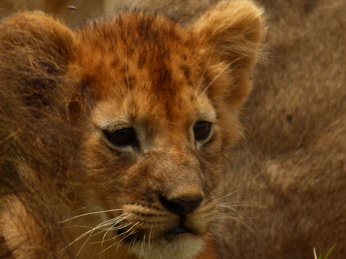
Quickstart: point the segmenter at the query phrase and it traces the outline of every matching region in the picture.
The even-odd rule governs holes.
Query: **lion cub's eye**
[[[125,128],[113,131],[105,130],[102,131],[107,140],[108,141],[112,144],[116,146],[122,147],[125,146],[134,145],[132,146],[138,145],[138,143],[135,130],[131,127],[127,127],[129,128]]]
[[[196,141],[202,141],[208,138],[210,134],[211,130],[211,123],[206,121],[199,121],[194,124],[193,129],[194,136]]]

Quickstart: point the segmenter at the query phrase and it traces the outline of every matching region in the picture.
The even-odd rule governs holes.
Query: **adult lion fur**
[[[191,0],[187,1],[175,0],[167,0],[163,1],[159,0],[4,0],[0,2],[0,19],[8,14],[22,10],[41,10],[58,18],[71,26],[77,25],[88,19],[102,17],[112,16],[126,10],[144,10],[147,12],[161,13],[175,20],[183,22],[190,22],[195,20],[203,13],[214,5],[220,1],[218,0]]]
[[[189,25],[182,25],[160,16],[138,12],[126,12],[115,18],[91,21],[74,30],[40,12],[25,12],[6,18],[0,26],[0,78],[1,192],[0,238],[2,257],[27,258],[93,258],[101,256],[108,258],[218,258],[213,231],[221,199],[219,187],[230,149],[243,134],[238,118],[239,110],[251,90],[251,70],[257,59],[257,54],[263,33],[262,10],[251,1],[239,0],[221,3]]]
[[[221,229],[223,244],[223,258],[313,258],[313,248],[322,255],[334,246],[330,258],[342,259],[346,257],[346,119],[346,46],[346,1],[278,1],[262,0],[268,18],[267,51],[268,61],[257,66],[254,75],[254,88],[242,116],[246,139],[233,153],[230,163],[228,178],[230,196],[229,203],[234,204],[233,211],[228,209],[231,219],[227,220],[226,229]]]

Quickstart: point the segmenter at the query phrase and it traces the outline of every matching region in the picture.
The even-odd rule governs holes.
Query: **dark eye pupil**
[[[136,145],[137,141],[135,130],[132,128],[125,128],[121,129],[113,131],[103,130],[103,133],[108,141],[112,144],[116,146],[123,146],[132,145]]]
[[[196,122],[193,127],[194,136],[196,141],[201,141],[205,139],[210,135],[211,128],[211,124],[210,122],[202,121],[198,121],[200,122]]]

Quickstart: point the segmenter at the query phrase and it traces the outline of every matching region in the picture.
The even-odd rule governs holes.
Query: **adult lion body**
[[[257,66],[254,78],[254,88],[242,117],[246,131],[246,142],[234,152],[230,162],[231,167],[229,176],[230,190],[238,191],[239,196],[235,195],[229,199],[231,203],[253,206],[254,207],[234,207],[241,212],[238,216],[247,226],[231,219],[227,222],[228,234],[223,234],[225,258],[313,258],[313,248],[324,255],[335,244],[330,258],[346,258],[346,141],[346,76],[345,72],[346,64],[346,1],[269,1],[264,0],[263,3],[268,15],[268,64]],[[240,217],[244,214],[250,218]],[[258,195],[260,200],[254,200]]]
[[[217,258],[213,232],[215,215],[219,212],[219,187],[231,147],[242,134],[238,121],[238,112],[251,87],[250,74],[257,57],[258,45],[262,35],[262,10],[250,1],[241,0],[222,3],[190,25],[183,26],[160,16],[141,13],[126,13],[108,20],[92,21],[73,31],[61,23],[41,13],[22,13],[6,19],[0,26],[0,87],[1,183],[6,185],[7,195],[3,198],[0,222],[0,232],[3,254],[17,258],[93,258],[101,256],[107,258],[187,258]]]
[[[179,21],[193,21],[212,6],[216,4],[220,0],[191,0],[187,1],[175,0],[167,0],[163,1],[159,0],[28,0],[4,0],[0,2],[0,17],[19,10],[40,10],[52,15],[62,20],[66,23],[71,26],[78,24],[86,19],[109,16],[112,16],[124,10],[132,10],[134,9],[145,10],[149,12],[157,12]]]

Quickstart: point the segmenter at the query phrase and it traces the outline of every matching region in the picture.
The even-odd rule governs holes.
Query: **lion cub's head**
[[[26,70],[41,71],[36,76],[57,78],[44,81],[38,85],[20,82],[33,90],[29,93],[48,91],[43,95],[32,96],[47,113],[52,105],[61,107],[64,112],[58,113],[68,117],[68,121],[79,133],[76,158],[81,167],[67,169],[66,178],[76,192],[70,200],[72,210],[64,212],[64,218],[73,218],[64,222],[72,232],[70,246],[81,253],[92,250],[115,256],[120,246],[129,247],[129,253],[142,258],[192,258],[201,252],[205,241],[210,238],[210,225],[215,220],[217,191],[229,148],[241,134],[237,118],[238,110],[250,90],[250,71],[256,59],[256,54],[262,33],[261,20],[261,11],[250,2],[239,0],[221,4],[191,25],[182,26],[159,16],[148,15],[141,13],[126,13],[112,20],[91,22],[73,31],[44,15],[25,13],[9,19],[3,26],[7,28],[7,41],[21,49],[30,49],[20,57],[29,59]],[[90,228],[79,232],[77,222]]]

